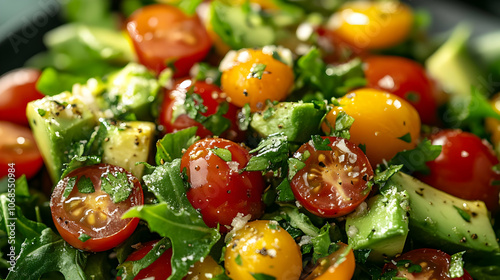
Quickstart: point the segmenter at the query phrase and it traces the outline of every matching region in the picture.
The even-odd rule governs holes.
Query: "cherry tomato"
[[[172,253],[172,249],[168,248],[152,263],[147,267],[141,270],[134,278],[136,280],[145,279],[166,280],[170,276],[172,272],[171,263]],[[137,261],[143,258],[150,252],[159,240],[154,240],[143,244],[142,243],[140,248],[129,255],[125,261]],[[117,277],[117,280],[121,280],[121,277]]]
[[[358,145],[365,145],[367,156],[373,166],[381,163],[385,160],[389,160],[399,152],[404,150],[413,149],[417,144],[419,138],[421,125],[418,113],[413,106],[403,99],[395,95],[375,89],[364,88],[353,91],[349,93],[339,100],[340,106],[336,106],[327,114],[326,121],[322,125],[322,129],[326,134],[330,133],[331,127],[334,127],[337,116],[342,111],[354,118],[354,122],[350,129],[350,141]]]
[[[197,15],[192,16],[188,16],[179,9],[173,6],[162,4],[157,4],[144,7],[134,12],[128,20],[127,29],[132,41],[140,62],[153,71],[159,73],[171,63],[175,66],[175,77],[180,77],[188,74],[191,67],[197,62],[202,60],[210,50],[211,42],[209,37],[203,25]]]
[[[494,146],[494,150],[498,153],[500,152],[500,120],[495,119],[490,117],[485,119],[485,126],[488,132],[491,136],[491,140]],[[500,93],[497,93],[491,98],[490,103],[493,109],[499,114],[500,114]]]
[[[408,279],[422,280],[437,279],[446,280],[450,279],[457,280],[472,280],[472,278],[467,271],[464,270],[464,274],[462,277],[454,278],[450,278],[449,275],[450,262],[451,258],[448,254],[442,251],[434,249],[423,248],[410,251],[396,258],[392,261],[387,263],[384,267],[384,273],[393,270],[398,270],[397,277],[405,277]],[[421,272],[409,272],[415,269],[420,270],[418,269],[421,268]]]
[[[436,159],[426,163],[430,170],[430,175],[418,175],[421,180],[436,188],[463,199],[472,200],[483,200],[490,211],[495,212],[499,209],[499,197],[500,187],[494,184],[495,180],[500,180],[500,174],[493,171],[493,166],[497,165],[499,161],[495,155],[489,143],[470,133],[457,130],[451,130],[447,129],[430,136],[433,145],[442,145],[442,152]]]
[[[343,41],[359,49],[364,50],[380,49],[394,46],[406,39],[410,33],[413,22],[413,15],[411,9],[405,4],[398,2],[384,2],[357,1],[344,4],[337,12],[333,14],[326,27],[332,32],[332,36],[338,37]]]
[[[225,95],[218,86],[197,80],[193,85],[192,79],[184,79],[177,82],[172,90],[168,91],[163,101],[162,107],[160,111],[159,122],[164,128],[165,133],[173,132],[194,126],[198,126],[197,135],[203,138],[214,136],[212,132],[206,128],[200,123],[192,119],[185,113],[178,115],[177,111],[184,110],[185,106],[186,94],[191,87],[194,87],[194,93],[199,94],[203,101],[203,105],[206,106],[206,112],[201,114],[207,117],[216,113],[220,104],[226,101]],[[240,142],[245,140],[245,133],[239,129],[237,123],[238,107],[229,103],[228,111],[223,116],[231,121],[231,127],[219,136],[234,141]]]
[[[83,250],[98,252],[108,250],[115,247],[128,238],[135,229],[139,221],[139,218],[121,219],[122,214],[131,208],[143,204],[143,197],[142,188],[137,178],[120,167],[107,164],[99,164],[79,168],[71,172],[59,181],[52,194],[50,204],[53,221],[62,238],[74,247]],[[117,178],[122,173],[126,175],[128,187],[121,184],[120,188],[129,187],[132,191],[126,199],[115,204],[110,195],[101,189],[103,178],[108,178],[112,175]],[[82,193],[79,189],[79,183],[89,179],[95,191]],[[66,189],[73,181],[74,185],[70,193]]]
[[[430,124],[436,123],[437,113],[436,115],[437,106],[434,95],[434,86],[429,79],[423,67],[415,61],[403,57],[391,56],[370,56],[364,59],[365,64],[364,71],[369,87],[387,91],[405,99],[416,108],[423,123]]]
[[[229,52],[221,63],[222,76],[221,77],[221,88],[225,92],[232,103],[239,107],[243,107],[248,102],[252,111],[258,111],[264,109],[266,100],[277,101],[285,100],[293,85],[294,79],[292,68],[288,65],[274,58],[272,52],[265,49],[243,49],[237,52]]]
[[[209,255],[202,260],[197,262],[192,266],[190,268],[187,275],[182,280],[206,280],[214,278],[215,276],[223,274],[224,272],[223,268]]]
[[[224,258],[226,273],[231,279],[246,280],[255,280],[254,274],[262,274],[273,277],[277,280],[298,280],[302,270],[302,257],[299,246],[288,232],[279,226],[279,224],[275,221],[259,220],[247,223],[244,227],[236,231],[227,245]]]
[[[297,172],[292,179],[290,183],[295,197],[305,209],[321,217],[337,217],[345,215],[353,211],[368,195],[370,190],[366,183],[374,176],[373,170],[367,158],[360,148],[354,144],[342,138],[332,137],[322,137],[330,143],[327,146],[330,150],[316,148],[311,141],[302,145],[295,154],[296,157],[301,157],[308,156],[304,162],[306,166]]]
[[[16,124],[4,121],[0,121],[0,135],[2,136],[0,139],[0,178],[1,178],[9,174],[9,169],[15,170],[14,174],[16,178],[20,177],[24,173],[28,179],[33,177],[41,168],[43,164],[43,159],[38,149],[32,133],[30,129]]]
[[[220,223],[222,232],[227,231],[237,214],[250,215],[252,219],[259,218],[263,210],[263,205],[261,198],[264,188],[264,182],[261,172],[240,172],[247,164],[250,158],[248,151],[240,145],[228,140],[220,138],[207,139],[194,143],[183,155],[181,161],[181,171],[186,169],[190,188],[187,192],[187,196],[194,208],[199,209],[205,223],[210,227],[215,227]]]
[[[0,77],[0,120],[8,121],[27,126],[28,122],[26,115],[26,106],[28,102],[45,97],[41,93],[36,90],[36,83],[41,73],[39,70],[26,68],[22,68],[11,71],[5,74]]]
[[[344,243],[337,243],[340,247],[334,252],[328,256],[319,259],[316,266],[308,276],[303,280],[327,280],[331,279],[342,280],[351,280],[354,273],[355,267],[355,260],[353,250]]]

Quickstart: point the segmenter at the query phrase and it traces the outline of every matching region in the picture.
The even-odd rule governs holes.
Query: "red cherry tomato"
[[[290,183],[295,197],[305,209],[321,217],[337,217],[345,215],[353,211],[358,205],[362,203],[369,194],[370,190],[366,183],[374,176],[373,170],[365,154],[354,144],[342,138],[332,137],[321,137],[330,141],[328,145],[332,150],[321,150],[317,148],[310,142],[303,144],[294,155],[301,157],[309,155],[305,161],[306,166],[297,172],[292,179]]]
[[[8,121],[27,126],[28,122],[26,115],[26,107],[27,103],[33,100],[39,99],[45,96],[36,90],[36,83],[41,73],[40,71],[35,69],[22,68],[11,71],[5,74],[0,77],[0,120]]]
[[[191,16],[186,15],[179,9],[173,6],[162,4],[149,5],[133,13],[128,20],[127,29],[132,41],[140,62],[155,72],[159,73],[171,63],[175,66],[175,77],[179,77],[187,75],[191,67],[197,62],[202,60],[210,50],[211,42],[206,30],[197,15]]]
[[[387,263],[384,267],[384,272],[395,270],[398,271],[397,277],[406,277],[407,279],[424,280],[434,279],[449,280],[449,279],[456,280],[472,280],[472,278],[467,271],[464,270],[464,274],[462,277],[454,278],[450,278],[449,275],[450,262],[451,258],[448,254],[442,251],[434,249],[423,248],[421,249],[416,249],[403,254],[392,261]],[[421,272],[408,272],[414,269],[419,269],[418,266],[421,266]]]
[[[258,218],[263,210],[263,204],[261,198],[264,188],[264,182],[261,172],[238,171],[246,166],[250,158],[248,151],[241,146],[231,141],[219,138],[201,140],[193,144],[184,154],[181,160],[181,170],[186,169],[190,188],[187,192],[187,196],[194,208],[199,209],[205,223],[210,227],[215,227],[220,223],[221,231],[225,232],[239,212],[244,215],[250,214],[252,219]]]
[[[203,138],[214,136],[212,132],[206,128],[200,123],[192,119],[186,114],[182,114],[175,117],[176,110],[183,109],[188,90],[193,87],[194,93],[199,94],[203,101],[203,105],[207,108],[206,112],[201,114],[207,117],[216,113],[220,104],[226,101],[224,94],[218,86],[197,80],[193,85],[192,79],[184,79],[177,82],[172,90],[168,91],[165,96],[160,113],[159,120],[160,124],[163,125],[165,133],[173,132],[194,126],[198,126],[197,135]],[[231,127],[219,136],[233,141],[240,142],[245,140],[245,133],[239,129],[237,123],[238,107],[228,102],[228,112],[223,116],[231,121]]]
[[[24,173],[28,179],[34,176],[39,171],[43,164],[43,159],[36,145],[36,143],[31,130],[23,126],[4,121],[0,121],[0,178],[1,178],[9,174],[9,169],[15,169],[14,173],[16,178],[20,177]]]
[[[172,250],[173,249],[169,248],[162,253],[156,260],[147,267],[142,270],[133,278],[137,280],[142,279],[146,279],[165,280],[172,274],[171,264]],[[141,248],[136,251],[132,253],[127,257],[126,261],[137,261],[145,257],[148,252],[151,251],[158,241],[159,240],[155,240],[142,244]],[[117,279],[121,280],[121,277],[117,277]]]
[[[380,89],[394,94],[405,99],[416,108],[423,123],[432,124],[436,122],[436,114],[437,106],[434,97],[434,87],[427,75],[423,67],[414,61],[403,57],[391,56],[370,56],[364,59],[365,64],[364,71],[368,83],[368,87]]]
[[[75,248],[95,252],[108,250],[117,246],[129,237],[135,229],[139,221],[138,218],[121,219],[122,214],[131,208],[143,204],[143,191],[138,179],[120,167],[107,164],[80,167],[70,173],[58,182],[52,194],[50,204],[53,221],[62,238]],[[114,203],[110,195],[101,189],[103,178],[109,178],[112,174],[115,178],[121,173],[126,174],[128,186],[119,185],[122,187],[131,187],[131,192],[127,198],[120,202]],[[79,183],[89,178],[94,188],[94,192],[88,193],[82,193],[79,189]],[[64,192],[73,177],[77,178],[70,193],[65,197]]]
[[[426,163],[430,170],[430,175],[418,175],[421,180],[434,187],[453,195],[463,199],[484,201],[487,207],[490,211],[495,212],[499,209],[499,197],[500,187],[493,184],[495,180],[500,180],[500,174],[493,171],[493,166],[497,165],[499,161],[495,155],[489,143],[470,133],[457,130],[444,130],[435,134],[430,137],[433,145],[442,145],[442,153],[434,160]]]

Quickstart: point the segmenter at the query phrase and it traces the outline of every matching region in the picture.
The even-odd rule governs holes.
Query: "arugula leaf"
[[[123,280],[131,280],[143,269],[150,265],[162,255],[165,251],[171,247],[170,239],[166,238],[162,238],[162,239],[158,241],[150,251],[142,258],[136,261],[127,261],[121,264],[117,267],[119,271],[118,274]]]
[[[298,171],[305,167],[306,165],[303,161],[295,158],[289,158],[288,161],[288,171],[289,169],[288,176],[288,180],[292,180],[292,179]]]
[[[192,206],[186,196],[186,187],[180,173],[180,159],[176,159],[169,163],[156,167],[153,174],[144,176],[145,183],[148,187],[157,197],[160,203],[155,205],[146,205],[132,208],[121,217],[126,218],[138,217],[147,221],[151,231],[156,232],[163,237],[168,237],[171,241],[173,250],[172,263],[172,274],[168,279],[172,280],[177,279],[181,279],[185,276],[191,265],[202,258],[207,256],[211,248],[221,237],[218,229],[210,228],[205,225],[201,216]]]
[[[95,130],[90,139],[85,146],[84,152],[83,155],[86,156],[91,155],[99,157],[101,157],[104,151],[103,148],[103,144],[106,140],[106,138],[108,134],[108,130],[110,127],[107,121],[101,121],[97,130]]]
[[[423,174],[428,174],[430,171],[426,164],[427,161],[431,161],[437,158],[441,152],[443,146],[437,145],[432,145],[432,143],[429,139],[425,139],[418,144],[414,149],[400,152],[395,155],[394,158],[389,161],[388,165],[398,165],[403,164],[402,171],[408,174],[415,172],[419,172]]]
[[[330,225],[327,222],[321,229],[318,235],[313,237],[312,239],[313,249],[313,263],[317,263],[315,262],[320,258],[328,256],[330,254],[329,249],[331,242],[329,234]]]
[[[293,193],[288,179],[283,179],[281,183],[276,187],[277,195],[278,193],[277,201],[281,202],[292,201],[295,199],[294,195]]]
[[[61,179],[68,175],[70,172],[78,168],[85,166],[93,165],[96,164],[101,163],[101,158],[96,156],[74,156],[69,163],[65,164],[65,168],[61,176]]]
[[[452,278],[458,278],[463,276],[464,274],[464,263],[463,258],[462,258],[465,252],[466,251],[464,251],[453,254],[451,257],[449,271],[449,277]]]
[[[284,134],[280,133],[275,133],[262,140],[256,148],[250,151],[250,153],[258,152],[257,155],[253,156],[249,161],[245,169],[247,171],[253,171],[276,170],[283,167],[286,167],[288,159],[290,146],[287,138]]]
[[[71,91],[74,84],[85,84],[87,81],[87,77],[78,76],[70,74],[59,72],[53,68],[48,67],[44,70],[38,80],[36,84],[37,90],[43,94],[49,96],[53,96],[65,91]]]
[[[166,134],[161,140],[157,141],[156,145],[157,151],[155,157],[155,161],[158,166],[166,162],[170,162],[177,158],[181,158],[183,153],[182,150],[187,148],[199,139],[196,135],[197,127],[192,127],[172,133]]]
[[[123,201],[127,199],[130,195],[134,186],[132,182],[128,182],[130,181],[126,172],[116,172],[115,176],[111,173],[104,174],[101,177],[101,189],[105,192],[110,195],[111,198],[114,203],[118,203]]]
[[[85,176],[86,175],[82,175],[78,181],[77,184],[78,191],[81,193],[85,193],[86,194],[95,192],[94,186],[90,178]],[[66,188],[65,191],[66,193]]]

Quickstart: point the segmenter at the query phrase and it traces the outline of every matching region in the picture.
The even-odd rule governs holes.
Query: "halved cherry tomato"
[[[153,71],[159,73],[171,63],[175,66],[175,77],[179,77],[187,75],[190,69],[196,62],[200,61],[206,56],[210,49],[211,43],[210,39],[203,25],[197,15],[189,16],[176,7],[164,4],[157,4],[146,6],[134,12],[128,20],[127,29],[132,41],[140,62]]]
[[[53,220],[56,227],[63,239],[76,248],[89,251],[105,251],[115,247],[128,238],[135,229],[140,218],[121,219],[122,214],[131,208],[143,204],[143,191],[138,179],[120,167],[107,164],[99,164],[79,168],[71,172],[59,181],[52,194],[50,204]],[[132,188],[129,196],[121,202],[114,203],[110,195],[101,189],[103,177],[109,181],[109,175],[118,176],[122,173],[126,174],[127,185],[113,185],[112,188]],[[79,192],[79,181],[90,179],[95,192],[85,193]],[[67,186],[73,181],[74,185],[71,190],[71,186]]]
[[[350,280],[354,274],[355,266],[355,260],[353,250],[344,243],[338,242],[339,248],[334,252],[328,256],[319,259],[315,268],[311,272],[304,280],[327,280],[331,279],[342,280]]]
[[[419,114],[422,123],[431,124],[435,124],[437,120],[437,113],[436,115],[437,106],[434,94],[434,86],[429,79],[423,67],[415,61],[403,57],[391,56],[370,56],[364,59],[364,71],[368,87],[380,89],[394,94],[406,100],[415,107]]]
[[[344,4],[330,19],[327,26],[332,35],[339,38],[343,41],[361,50],[367,50],[387,48],[397,45],[406,39],[410,33],[413,22],[413,15],[410,7],[402,3],[394,1],[382,1],[378,2],[362,1],[355,1]]]
[[[173,132],[194,126],[198,127],[197,135],[203,138],[214,136],[212,132],[206,128],[200,123],[192,119],[185,113],[178,115],[177,111],[184,110],[185,106],[186,94],[192,86],[195,94],[199,94],[203,100],[203,104],[206,108],[206,112],[201,114],[207,117],[216,113],[221,103],[226,102],[225,95],[218,86],[200,81],[193,82],[191,79],[182,79],[175,84],[173,89],[167,92],[163,101],[160,112],[159,121],[164,128],[165,133]],[[233,141],[240,142],[245,140],[245,133],[239,129],[237,123],[238,107],[229,103],[228,111],[223,116],[231,121],[231,127],[219,136]]]
[[[14,173],[16,178],[20,177],[24,173],[28,179],[31,178],[39,171],[43,164],[43,159],[38,149],[32,133],[30,129],[16,124],[4,121],[0,121],[0,178],[1,178],[9,174],[9,164],[14,164],[13,169],[16,171]]]
[[[171,275],[172,271],[171,265],[172,249],[168,248],[152,263],[147,267],[141,270],[134,278],[136,280],[145,279],[166,280]],[[151,251],[158,241],[159,240],[154,240],[143,244],[142,243],[140,248],[129,255],[125,261],[137,261],[145,257],[149,251]],[[121,277],[117,277],[117,280],[121,280]]]
[[[190,268],[187,275],[182,280],[208,280],[213,278],[224,273],[224,269],[209,255],[208,256],[197,262],[192,266]]]
[[[232,52],[228,54],[221,64],[222,75],[221,78],[221,88],[227,95],[231,103],[239,107],[243,107],[248,102],[252,111],[264,110],[266,100],[277,101],[285,100],[293,85],[294,75],[290,66],[274,58],[271,51],[267,52],[262,49],[243,49],[236,52]]]
[[[28,102],[45,97],[36,88],[36,83],[41,73],[38,69],[20,68],[7,73],[0,77],[0,120],[8,121],[27,126],[28,122],[26,115],[26,106]]]
[[[330,133],[332,127],[334,127],[337,116],[342,111],[354,118],[354,122],[350,129],[350,141],[358,145],[365,145],[367,156],[373,166],[381,163],[385,160],[389,160],[401,151],[415,148],[419,139],[421,123],[418,113],[413,106],[403,99],[395,95],[376,89],[363,88],[363,89],[354,90],[338,100],[340,105],[333,108],[327,115],[326,122],[322,124],[322,129],[326,134]]]
[[[186,169],[190,188],[187,192],[187,196],[194,208],[199,209],[205,223],[210,227],[215,227],[220,223],[222,232],[226,232],[234,218],[240,213],[244,215],[250,214],[253,220],[261,216],[263,209],[261,198],[264,188],[264,182],[261,172],[255,171],[240,172],[247,164],[250,158],[248,151],[240,145],[228,140],[220,138],[207,139],[194,143],[183,155],[181,161],[181,171]]]
[[[450,278],[449,275],[450,262],[451,258],[448,254],[442,251],[434,249],[423,248],[410,251],[396,258],[384,266],[384,272],[386,273],[393,270],[398,270],[396,277],[406,277],[407,279],[424,280],[435,279],[446,280],[450,279],[455,280],[472,280],[472,278],[467,271],[464,270],[464,274],[462,277],[454,278]],[[418,271],[421,269],[421,272],[414,272],[414,268]]]
[[[489,143],[473,134],[459,130],[453,130],[447,129],[430,136],[433,145],[442,145],[442,150],[440,155],[434,160],[426,163],[430,170],[430,175],[417,175],[421,180],[434,187],[460,198],[470,200],[483,200],[490,211],[495,212],[499,209],[499,198],[500,186],[494,184],[494,181],[500,180],[500,174],[494,171],[493,167],[499,163],[498,159],[495,155]]]
[[[266,279],[270,278],[278,280],[298,280],[302,270],[302,257],[300,248],[290,234],[285,230],[275,221],[258,220],[247,223],[243,228],[236,231],[226,246],[225,257],[224,255],[225,263],[226,273],[231,279],[246,280],[250,280],[261,279],[254,276],[260,274],[269,276]]]
[[[367,184],[374,174],[371,166],[365,154],[354,144],[342,138],[332,137],[322,137],[322,139],[329,141],[329,150],[323,149],[318,149],[311,141],[302,145],[295,154],[295,157],[301,158],[308,156],[304,162],[306,166],[297,172],[292,179],[290,183],[295,197],[305,209],[321,217],[337,217],[345,215],[353,211],[357,206],[363,202],[370,192],[370,189]]]

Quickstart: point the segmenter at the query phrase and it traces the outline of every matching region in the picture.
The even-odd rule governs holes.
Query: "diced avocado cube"
[[[454,253],[462,250],[489,251],[497,250],[499,247],[494,231],[491,224],[486,206],[483,201],[471,201],[458,198],[434,188],[404,173],[399,172],[390,178],[386,185],[395,187],[400,191],[405,191],[409,194],[410,208],[409,212],[410,216],[410,233],[413,238],[423,243],[437,248],[441,248],[449,253]]]
[[[110,110],[114,116],[119,118],[123,114],[134,114],[138,120],[153,120],[152,111],[152,103],[155,99],[160,87],[160,86],[154,75],[145,67],[136,63],[130,63],[122,69],[110,75],[107,81],[107,90],[100,96],[98,96],[97,101],[103,111]]]
[[[96,122],[94,116],[86,105],[78,98],[67,92],[62,93],[51,97],[47,96],[41,99],[30,102],[27,106],[27,116],[36,141],[53,182],[57,182],[62,174],[63,164],[67,163],[77,154],[81,144],[85,144],[93,133]]]
[[[386,258],[395,256],[403,251],[406,239],[409,231],[408,224],[409,219],[407,214],[408,208],[408,195],[406,191],[400,192],[393,188],[382,195],[376,195],[368,200],[366,212],[359,213],[357,211],[347,217],[346,222],[346,228],[349,244],[354,249],[363,249],[368,248],[372,249],[370,255],[371,261],[382,261]]]
[[[317,105],[312,103],[294,102],[281,102],[262,112],[257,112],[252,117],[251,126],[260,136],[264,138],[272,134],[278,133],[282,133],[287,136],[288,140],[292,142],[305,142],[309,140],[311,136],[320,132],[321,121],[326,113],[326,107]],[[268,115],[269,109],[272,113]]]
[[[130,172],[135,176],[140,179],[143,173],[144,167],[142,164],[136,165],[137,162],[147,162],[149,157],[153,141],[155,137],[155,123],[134,121],[132,122],[125,122],[114,125],[108,126],[108,133],[103,145],[103,162],[119,166]]]

